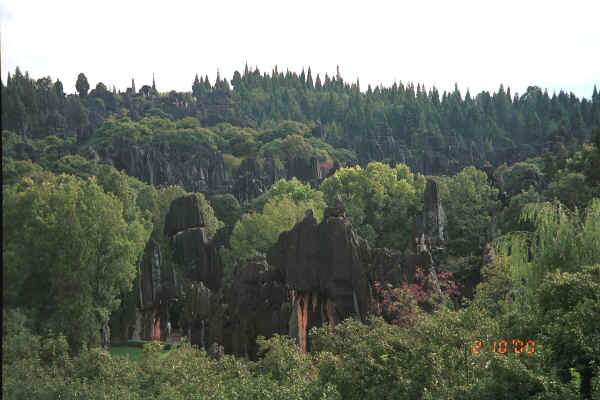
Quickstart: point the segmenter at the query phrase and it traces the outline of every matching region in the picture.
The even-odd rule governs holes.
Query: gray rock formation
[[[313,188],[317,186],[323,179],[323,174],[315,157],[313,157],[309,160],[301,158],[294,158],[287,161],[287,179],[291,179],[295,177],[301,181],[310,183]]]
[[[230,283],[223,288],[221,309],[216,310],[224,315],[215,315],[209,322],[209,341],[223,344],[226,353],[234,354],[251,359],[256,359],[257,351],[256,338],[259,334],[268,337],[276,333],[287,334],[290,311],[290,305],[288,301],[288,294],[280,271],[268,265],[264,256],[257,255],[246,260],[239,265]]]
[[[156,333],[154,321],[160,317],[160,337],[166,337],[167,322],[169,317],[168,312],[168,302],[178,297],[178,285],[175,272],[170,264],[166,263],[162,256],[159,244],[151,238],[146,246],[140,267],[140,289],[138,306],[141,320],[139,336],[144,340],[151,340]]]
[[[198,228],[204,227],[204,219],[202,214],[200,200],[194,195],[179,197],[171,203],[170,208],[165,220],[164,233],[169,237],[174,235],[187,229]]]
[[[164,185],[181,185],[187,192],[223,193],[228,191],[231,186],[230,179],[227,175],[222,155],[203,143],[197,141],[190,146],[177,145],[171,142],[165,137],[156,136],[150,144],[139,144],[123,137],[117,137],[108,142],[104,142],[93,149],[98,155],[101,162],[114,166],[117,170],[124,170],[128,175],[133,176],[151,185],[157,186]],[[88,148],[87,153],[91,153]]]
[[[419,238],[424,235],[425,242],[429,248],[441,248],[448,239],[447,234],[447,219],[443,209],[441,197],[437,183],[433,179],[428,179],[426,188],[424,192],[424,210],[422,215],[418,218],[417,237]]]
[[[385,125],[381,125],[367,136],[363,136],[344,146],[355,151],[360,165],[366,165],[372,161],[379,161],[388,162],[392,165],[399,163],[403,163],[409,166],[411,171],[429,175],[454,175],[470,164],[482,169],[486,161],[496,166],[503,162],[512,163],[540,153],[541,149],[535,149],[516,145],[510,141],[495,140],[493,149],[486,144],[481,137],[470,142],[454,132],[447,132],[442,136],[433,132],[427,132],[420,140],[424,143],[415,143],[405,135],[392,134],[392,129]],[[398,138],[407,137],[406,141]]]
[[[360,259],[360,238],[352,229],[350,221],[343,217],[343,207],[339,204],[325,212],[327,217],[318,225],[311,210],[307,211],[305,218],[290,230],[281,234],[277,243],[268,251],[267,262],[282,271],[285,279],[286,287],[290,289],[293,305],[297,310],[299,342],[302,350],[307,351],[306,331],[312,326],[328,321],[331,328],[338,321],[351,316],[362,319],[366,316],[370,305],[370,293],[367,275]],[[308,314],[311,307],[314,315]]]
[[[220,260],[218,249],[222,246],[228,247],[229,237],[232,231],[232,227],[221,228],[215,235],[212,240],[208,239],[199,201],[195,195],[181,197],[174,200],[165,219],[165,234],[170,237],[175,262],[183,267],[186,279],[196,282],[202,282],[206,287],[215,292],[219,290],[223,274],[223,266]]]
[[[232,193],[238,200],[242,204],[246,204],[251,200],[266,192],[270,184],[272,184],[264,174],[256,160],[252,158],[246,158],[242,163],[235,173],[234,183]]]
[[[186,294],[183,306],[182,324],[186,335],[190,338],[192,344],[199,345],[206,348],[214,342],[223,343],[224,335],[214,328],[219,325],[218,321],[214,323],[209,322],[215,314],[219,315],[220,320],[226,319],[226,311],[220,299],[223,274],[223,267],[218,251],[222,247],[229,247],[229,240],[233,227],[225,227],[218,230],[212,240],[208,240],[200,205],[195,195],[179,197],[173,201],[165,220],[165,233],[170,237],[174,260],[182,269],[182,283]]]

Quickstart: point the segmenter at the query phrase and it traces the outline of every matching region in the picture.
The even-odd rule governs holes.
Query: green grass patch
[[[123,357],[124,358],[129,357],[129,361],[137,362],[138,359],[142,356],[143,352],[143,348],[139,347],[127,346],[116,346],[112,345],[110,349],[110,354],[113,356]]]
[[[111,343],[110,354],[113,356],[125,357],[129,356],[129,360],[135,362],[142,356],[144,351],[143,346],[148,343],[152,343],[149,341],[130,341],[122,343]],[[172,344],[164,342],[159,342],[164,350],[160,351],[165,354],[171,349]]]

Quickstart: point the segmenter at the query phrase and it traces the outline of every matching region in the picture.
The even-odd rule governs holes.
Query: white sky
[[[269,73],[276,64],[280,72],[289,69],[299,73],[303,67],[311,67],[313,75],[335,74],[337,64],[345,81],[360,79],[362,91],[370,84],[390,86],[394,81],[424,83],[428,89],[434,84],[440,91],[453,89],[455,81],[464,96],[468,87],[473,95],[482,90],[496,91],[501,83],[522,94],[529,85],[537,85],[552,92],[562,89],[590,99],[594,83],[600,88],[600,0],[520,0],[436,1],[428,0],[296,1],[226,0],[204,1],[56,0],[52,1],[0,0],[1,60],[2,80],[18,66],[33,78],[48,76],[62,80],[66,92],[75,92],[74,83],[79,72],[85,72],[92,88],[100,81],[123,91],[135,79],[137,89],[151,82],[154,71],[158,91],[190,91],[195,74],[207,75],[214,84],[217,68],[230,81],[235,70],[243,71],[245,62]]]

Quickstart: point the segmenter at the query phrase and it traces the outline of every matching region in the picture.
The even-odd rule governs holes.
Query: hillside
[[[600,127],[600,96],[595,87],[590,100],[562,92],[551,96],[536,86],[519,95],[501,86],[496,93],[442,93],[413,83],[363,89],[339,76],[313,77],[311,71],[263,73],[247,69],[228,80],[195,77],[190,92],[158,92],[156,82],[118,92],[99,82],[93,90],[82,72],[76,81],[77,94],[64,94],[61,82],[46,78],[34,80],[17,69],[2,87],[3,242],[3,397],[8,398],[88,397],[143,398],[392,398],[595,399],[600,395]],[[135,362],[110,356],[105,350],[112,343],[171,340],[183,336],[182,344],[162,353],[157,343],[149,343]]]

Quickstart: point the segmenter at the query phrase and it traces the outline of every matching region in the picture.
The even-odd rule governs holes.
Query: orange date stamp
[[[512,345],[506,340],[494,341],[490,344],[485,345],[481,340],[475,340],[472,349],[472,354],[478,354],[482,351],[490,351],[502,354],[505,354],[509,352],[513,352],[516,354],[533,354],[535,351],[535,342],[532,340],[528,340],[526,341],[518,339],[512,339]]]

